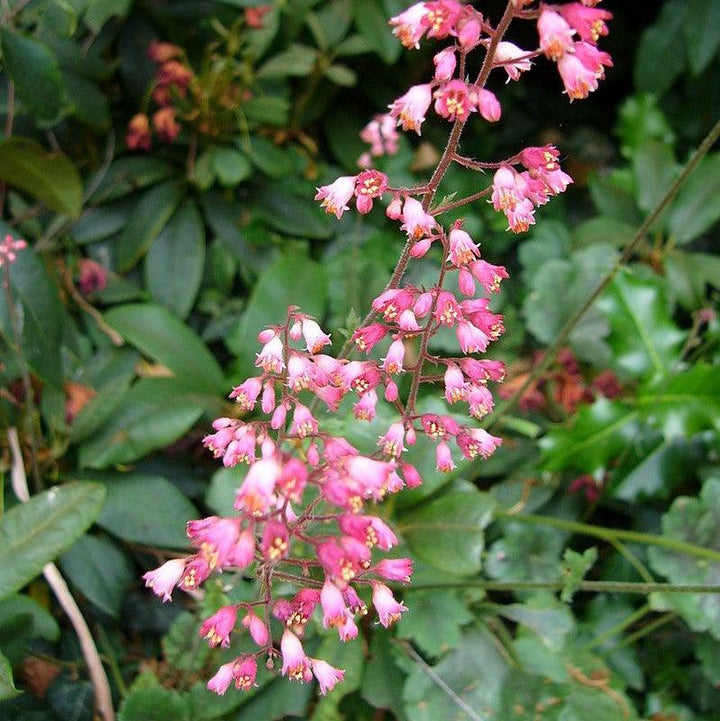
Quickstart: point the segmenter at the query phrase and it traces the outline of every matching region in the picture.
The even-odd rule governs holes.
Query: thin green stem
[[[720,584],[686,584],[602,581],[582,581],[576,590],[580,592],[603,593],[617,593],[647,595],[652,593],[695,594],[720,594]],[[403,591],[407,593],[423,590],[481,588],[487,591],[494,592],[519,592],[544,590],[551,591],[561,591],[565,586],[566,582],[562,580],[550,581],[494,581],[483,579],[463,579],[463,580],[430,584],[414,584]]]
[[[581,652],[587,652],[601,646],[610,639],[622,633],[631,626],[648,614],[652,612],[650,605],[646,603],[635,611],[616,624],[607,629],[581,648]]]
[[[505,511],[495,511],[496,518],[527,524],[549,526],[573,533],[600,538],[611,543],[619,540],[628,542],[665,548],[669,550],[715,561],[720,563],[720,552],[715,550],[663,536],[641,532],[597,526],[564,519],[530,514],[512,514]]]
[[[628,242],[621,256],[579,308],[563,326],[555,340],[545,351],[541,362],[535,366],[522,385],[514,392],[512,396],[497,406],[495,413],[488,420],[484,427],[492,428],[500,418],[514,407],[532,383],[542,376],[552,363],[560,349],[565,345],[570,334],[612,281],[623,266],[628,262],[655,222],[670,204],[679,190],[693,171],[720,137],[720,119],[718,119],[680,174]]]
[[[675,612],[669,612],[664,614],[657,619],[644,626],[636,632],[627,636],[610,650],[603,654],[604,657],[622,648],[631,646],[637,641],[653,632],[676,618]]]

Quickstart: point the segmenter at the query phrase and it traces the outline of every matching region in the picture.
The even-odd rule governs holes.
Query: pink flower
[[[272,562],[277,561],[284,557],[288,554],[289,544],[289,533],[286,525],[277,521],[268,521],[265,526],[260,545],[261,550],[266,559]]]
[[[509,276],[504,266],[497,266],[489,263],[483,259],[479,259],[470,264],[470,270],[477,281],[482,285],[486,292],[498,292],[502,280],[508,278]]]
[[[255,365],[263,368],[266,373],[280,373],[285,367],[283,359],[283,344],[281,339],[275,334],[263,347],[257,355]]]
[[[253,409],[262,388],[262,379],[258,377],[254,377],[247,380],[242,384],[233,388],[229,396],[232,399],[234,399],[242,411],[248,411]]]
[[[202,549],[207,558],[212,558],[212,565],[222,567],[230,564],[232,558],[234,547],[238,539],[240,519],[236,518],[224,518],[213,516],[201,520],[187,522],[187,535],[193,545]]]
[[[415,467],[408,463],[403,463],[401,466],[402,471],[405,482],[408,488],[415,488],[422,485],[422,479],[419,473]]]
[[[600,37],[608,34],[608,28],[604,21],[612,19],[612,13],[601,9],[594,9],[579,3],[569,3],[558,6],[558,11],[569,24],[575,29],[582,40],[593,44],[597,43]]]
[[[550,60],[558,61],[565,54],[573,52],[573,39],[574,31],[562,16],[548,7],[543,7],[537,25],[540,41],[540,48]]]
[[[502,110],[499,102],[496,96],[489,90],[483,88],[479,90],[477,104],[482,117],[489,122],[496,122],[501,118]]]
[[[456,328],[456,335],[462,351],[465,354],[484,352],[487,348],[489,341],[488,336],[467,321],[461,321]]]
[[[419,42],[427,28],[421,23],[427,11],[425,2],[418,2],[411,6],[403,12],[398,15],[391,18],[389,23],[394,26],[393,33],[400,41],[404,46],[411,49],[419,47]]]
[[[497,447],[501,445],[502,439],[493,436],[483,429],[477,428],[466,428],[456,438],[457,445],[462,451],[465,458],[472,459],[479,455],[486,459],[490,457]]]
[[[254,686],[257,672],[257,664],[255,658],[251,656],[246,656],[235,660],[232,670],[232,674],[235,681],[235,685],[238,690],[249,690]]]
[[[483,383],[488,380],[501,381],[505,379],[505,365],[500,361],[486,360],[478,360],[469,358],[465,358],[460,361],[461,368],[466,375],[474,381]]]
[[[348,611],[341,590],[333,583],[326,578],[320,593],[320,601],[323,611],[323,628],[336,627],[344,624]]]
[[[375,582],[373,585],[372,599],[373,605],[378,614],[380,622],[386,628],[399,619],[402,613],[408,610],[403,604],[395,600],[390,589],[385,584]]]
[[[241,486],[237,491],[234,506],[237,510],[246,512],[253,515],[261,515],[267,512],[274,501],[274,493],[275,485],[281,474],[281,465],[274,459],[260,459],[251,466]]]
[[[453,461],[450,448],[446,442],[442,440],[436,447],[436,469],[446,474],[456,468],[456,466]]]
[[[376,170],[366,170],[358,175],[355,189],[355,193],[357,197],[357,208],[360,213],[364,214],[370,211],[373,205],[372,199],[381,197],[387,188],[388,180],[386,175]]]
[[[357,349],[364,352],[369,353],[376,344],[385,337],[388,331],[387,327],[379,323],[375,323],[370,325],[359,328],[353,334],[352,339]]]
[[[376,407],[378,399],[377,393],[371,389],[362,395],[362,396],[358,402],[353,405],[353,416],[359,420],[371,421],[375,418],[376,412]]]
[[[327,213],[334,213],[339,220],[344,211],[349,209],[348,203],[353,196],[355,191],[356,176],[342,176],[331,184],[318,188],[314,200],[322,200],[321,205]]]
[[[455,50],[452,46],[442,50],[435,55],[433,59],[435,70],[434,79],[439,82],[444,82],[450,80],[453,76],[456,68],[457,62],[455,54]]]
[[[456,0],[439,0],[435,2],[425,2],[426,11],[420,21],[423,27],[427,29],[427,36],[433,38],[442,39],[454,32],[456,23],[460,17],[463,9],[462,5]]]
[[[325,661],[318,659],[310,659],[311,667],[314,674],[320,686],[320,693],[323,695],[332,690],[336,684],[344,679],[345,671],[335,668]]]
[[[448,403],[452,404],[464,399],[466,394],[465,387],[464,376],[460,368],[457,364],[449,362],[444,375],[445,393],[445,397]]]
[[[308,408],[300,403],[296,403],[293,419],[290,430],[290,432],[302,438],[312,435],[317,434],[318,430],[318,425],[316,420],[313,416]]]
[[[475,418],[480,419],[492,411],[493,406],[494,408],[494,403],[492,395],[485,385],[476,385],[472,384],[468,386],[467,395],[467,400],[469,407],[470,414]]]
[[[435,93],[435,103],[434,107],[437,114],[444,118],[448,118],[452,120],[458,119],[465,120],[475,108],[469,89],[466,83],[459,79],[455,79],[448,82],[441,86]]]
[[[466,50],[469,50],[477,46],[481,35],[481,26],[477,19],[472,18],[462,23],[457,32],[458,42],[461,47]]]
[[[107,285],[108,274],[106,270],[102,265],[91,259],[87,258],[80,259],[80,274],[78,280],[78,290],[85,296],[104,290]],[[24,241],[14,241],[14,249],[22,249],[24,246]],[[0,267],[2,264],[2,255],[0,251]],[[23,244],[19,246],[19,242]]]
[[[404,131],[413,130],[420,136],[421,127],[428,109],[432,100],[432,86],[428,84],[413,86],[402,96],[394,101],[390,108],[390,115],[397,119],[397,124],[401,126]]]
[[[286,676],[292,680],[303,682],[309,682],[312,677],[309,664],[309,660],[305,654],[301,643],[297,637],[289,630],[285,629],[281,641],[281,651],[283,663],[282,670],[282,675]]]
[[[497,47],[495,55],[495,65],[503,67],[508,75],[508,82],[511,80],[518,80],[522,72],[530,70],[532,65],[529,59],[527,58],[528,52],[520,48],[511,42],[501,41]]]
[[[400,228],[405,231],[409,238],[417,240],[428,234],[434,229],[436,224],[434,218],[430,214],[426,213],[421,203],[417,200],[413,198],[406,198],[403,208],[403,223]]]
[[[213,648],[220,645],[224,648],[228,648],[230,644],[230,635],[236,625],[237,617],[237,607],[233,605],[221,607],[221,609],[204,621],[199,631],[199,635],[207,640],[210,647]]]
[[[212,691],[219,695],[224,695],[233,679],[233,669],[236,661],[232,661],[222,665],[213,677],[208,681],[207,686],[208,690]]]
[[[389,347],[386,357],[382,359],[383,361],[383,369],[390,374],[403,373],[403,363],[405,355],[405,345],[402,338],[397,338]]]
[[[255,535],[248,529],[244,529],[240,534],[234,549],[231,566],[241,569],[247,567],[253,562],[255,555]]]
[[[382,448],[383,453],[388,456],[399,458],[406,449],[403,446],[405,434],[404,427],[402,422],[394,422],[388,429],[385,435],[379,437],[378,445]]]
[[[413,561],[407,558],[391,559],[381,559],[379,563],[372,567],[372,572],[388,580],[403,583],[409,583],[413,569],[412,567]]]
[[[155,594],[162,597],[164,602],[171,600],[172,591],[183,575],[185,570],[186,563],[184,559],[173,559],[168,561],[158,568],[142,575],[147,587],[151,588]]]
[[[437,322],[448,327],[453,327],[456,322],[462,317],[460,308],[453,294],[447,291],[443,291],[438,294],[434,315]]]
[[[307,345],[306,349],[309,353],[316,354],[320,352],[325,345],[329,345],[332,342],[329,335],[325,334],[317,322],[309,318],[304,318],[301,322],[302,333]]]
[[[589,93],[597,89],[599,80],[604,77],[604,66],[612,66],[612,60],[608,54],[600,51],[588,43],[580,42],[574,44],[574,52],[565,54],[558,62],[558,69],[568,97],[572,100],[586,98]]]
[[[552,145],[537,147],[527,147],[522,150],[519,155],[521,163],[529,170],[544,175],[559,168],[559,151]]]
[[[478,248],[468,233],[460,228],[454,227],[450,232],[448,236],[449,248],[449,253],[448,260],[457,267],[464,265],[479,257],[480,255]]]
[[[268,644],[269,638],[269,632],[267,626],[254,611],[250,610],[241,622],[244,627],[247,628],[253,640],[259,647],[263,648]]]

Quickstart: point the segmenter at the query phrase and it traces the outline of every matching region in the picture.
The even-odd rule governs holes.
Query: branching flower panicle
[[[333,341],[314,318],[291,306],[284,320],[259,332],[256,374],[231,390],[239,416],[218,418],[203,443],[227,467],[248,466],[235,498],[236,515],[226,518],[212,517],[188,523],[188,536],[196,552],[145,574],[146,584],[167,601],[174,587],[194,591],[212,574],[243,569],[261,580],[258,600],[223,606],[199,630],[210,646],[230,646],[234,635],[247,631],[256,650],[221,666],[207,687],[222,695],[232,683],[241,690],[254,686],[258,658],[281,659],[281,674],[296,682],[318,681],[321,693],[330,692],[345,672],[308,655],[303,645],[305,629],[317,610],[317,621],[345,642],[355,638],[370,599],[378,622],[388,628],[408,609],[386,583],[410,583],[412,559],[387,557],[399,539],[377,510],[377,504],[405,487],[416,488],[422,481],[417,469],[404,459],[408,448],[420,442],[434,445],[437,471],[449,473],[461,459],[489,458],[502,441],[474,424],[492,411],[494,402],[489,385],[505,378],[501,361],[476,358],[504,333],[503,317],[490,309],[490,299],[509,273],[485,259],[478,242],[459,221],[445,228],[440,219],[447,207],[434,204],[437,188],[451,164],[493,173],[491,185],[479,194],[450,203],[453,209],[483,198],[507,218],[509,230],[522,233],[535,223],[535,211],[573,182],[559,165],[559,151],[553,146],[529,147],[508,158],[483,163],[458,154],[461,129],[477,114],[481,122],[497,122],[503,113],[499,99],[485,84],[491,76],[517,81],[542,54],[556,63],[569,99],[580,99],[595,89],[611,59],[596,47],[611,15],[592,2],[548,5],[522,0],[510,0],[501,19],[495,27],[475,6],[452,0],[416,3],[389,21],[396,36],[407,48],[417,48],[423,39],[447,41],[434,58],[434,76],[425,83],[415,85],[390,105],[390,112],[373,118],[360,135],[371,146],[358,162],[363,170],[319,187],[315,198],[327,212],[339,218],[353,206],[361,215],[370,212],[376,203],[387,203],[386,214],[405,233],[406,244],[389,285],[373,302],[371,311],[336,357],[325,352]],[[430,111],[453,124],[448,144],[428,183],[414,188],[393,188],[391,179],[371,166],[375,158],[398,151],[398,129],[419,134]],[[387,404],[394,415],[373,448],[360,449],[328,429],[315,408],[336,412],[346,398],[358,423],[375,419],[379,404]],[[433,248],[443,249],[433,286],[420,288],[403,281],[409,265]],[[539,46],[527,51],[503,38],[514,19],[537,22]],[[420,386],[439,384],[449,412],[421,413],[417,406]],[[430,353],[430,341],[441,328],[455,334],[457,353],[443,358]],[[482,56],[482,68],[474,81],[465,75],[470,52]],[[289,582],[300,587],[293,597],[277,595]],[[278,638],[272,638],[272,618],[283,626]],[[170,54],[163,67],[177,60]]]

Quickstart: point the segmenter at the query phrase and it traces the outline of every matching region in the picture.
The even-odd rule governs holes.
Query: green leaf
[[[284,323],[289,305],[298,305],[302,312],[322,319],[327,302],[326,275],[324,267],[304,255],[287,253],[266,269],[256,283],[237,332],[225,339],[229,346],[244,362],[248,370],[253,366],[255,355],[259,348],[256,338],[258,333],[267,325]]]
[[[539,719],[554,721],[559,718],[556,714],[563,706],[565,687],[557,684],[549,683],[548,678],[538,675],[533,675],[522,670],[514,671],[509,676],[502,690],[502,705],[497,718],[504,719],[512,719],[512,721],[539,721]]]
[[[439,656],[454,648],[458,647],[462,639],[462,627],[473,620],[473,615],[454,591],[443,590],[413,591],[407,598],[408,611],[403,614],[397,626],[397,633],[399,637],[412,640],[422,651],[432,656]]]
[[[313,695],[313,686],[309,684],[290,683],[284,678],[276,678],[268,684],[243,704],[237,718],[248,719],[255,721],[274,721],[294,716],[304,718],[307,710],[309,701]]]
[[[292,44],[285,50],[274,55],[257,70],[256,77],[260,79],[275,78],[294,76],[306,76],[311,74],[317,59],[317,51],[313,48],[298,44]]]
[[[18,96],[28,111],[42,121],[49,124],[57,120],[63,108],[64,90],[60,69],[55,55],[44,43],[33,37],[16,33],[5,27],[0,33],[4,64],[14,84]]]
[[[202,280],[205,260],[205,231],[202,218],[194,202],[189,201],[176,210],[149,250],[144,263],[145,283],[153,299],[159,304],[166,307],[181,319],[186,318],[192,308]]]
[[[467,721],[464,706],[483,712],[483,719],[493,715],[499,709],[501,689],[508,675],[508,665],[489,632],[483,628],[473,628],[464,636],[460,646],[432,668],[432,677],[424,666],[416,665],[414,670],[408,677],[403,688],[405,710],[410,721]],[[453,691],[451,697],[434,677],[438,677]]]
[[[289,152],[285,149],[280,147],[267,138],[260,136],[253,136],[249,139],[250,147],[250,151],[248,155],[252,163],[264,173],[274,178],[281,178],[292,172],[293,168],[293,162]]]
[[[47,153],[41,145],[32,140],[15,136],[0,142],[0,179],[12,186],[31,195],[52,210],[77,218],[81,212],[83,191],[81,179],[77,168],[64,154],[56,152]]]
[[[55,716],[63,721],[93,721],[95,706],[95,696],[92,684],[88,681],[77,680],[70,672],[65,671],[53,681],[48,690],[46,699]]]
[[[559,603],[553,596],[549,595],[537,597],[527,604],[508,604],[497,607],[497,612],[501,615],[534,631],[546,646],[553,651],[560,651],[565,647],[566,639],[575,627],[574,617],[568,607]]]
[[[637,429],[636,420],[639,412],[630,409],[618,402],[612,402],[600,396],[593,404],[583,406],[569,424],[554,426],[540,444],[543,451],[543,468],[552,471],[559,471],[569,468],[600,478],[604,472],[616,459],[633,437]]]
[[[126,396],[130,386],[130,379],[126,375],[106,385],[85,405],[73,420],[69,429],[69,441],[76,443],[83,440],[100,429],[114,415]]]
[[[33,638],[39,637],[55,643],[60,639],[61,631],[57,621],[50,611],[28,596],[23,594],[13,594],[0,601],[0,628],[15,617],[22,616],[29,620],[30,632]]]
[[[267,223],[280,232],[306,238],[324,240],[331,236],[335,227],[335,219],[324,212],[317,203],[312,200],[312,194],[307,186],[289,182],[284,183],[266,184],[258,188],[256,198],[259,209]]]
[[[382,60],[388,64],[394,63],[400,55],[402,47],[399,41],[393,36],[388,21],[388,17],[382,4],[376,0],[354,0],[354,18],[356,27],[361,36],[370,47]]]
[[[335,84],[344,87],[354,87],[357,83],[357,74],[351,69],[348,66],[340,64],[332,64],[325,72],[325,76]]]
[[[117,268],[121,271],[126,271],[133,267],[146,252],[152,243],[164,227],[184,197],[185,189],[181,184],[175,181],[167,181],[148,190],[139,201],[131,215],[126,226],[115,247]]]
[[[118,473],[102,479],[107,489],[107,498],[97,522],[99,526],[125,541],[167,548],[188,548],[188,541],[184,531],[187,521],[199,516],[197,509],[178,488],[163,477],[137,473],[125,474]]]
[[[492,578],[508,581],[557,581],[557,568],[564,541],[565,535],[552,528],[511,522],[504,525],[503,537],[490,547],[485,564],[487,574]]]
[[[676,299],[683,308],[691,312],[703,308],[706,303],[706,285],[720,287],[720,257],[707,253],[685,252],[675,248],[665,254],[664,261],[665,277],[670,297]]]
[[[317,652],[317,657],[327,660],[332,666],[345,670],[344,680],[333,689],[334,690],[320,699],[308,721],[329,721],[342,720],[343,716],[340,712],[339,706],[344,697],[357,690],[360,686],[365,665],[364,651],[359,644],[345,643],[340,640],[337,635],[328,635],[323,640]]]
[[[95,34],[98,34],[107,21],[112,17],[124,18],[128,13],[132,4],[132,0],[90,0],[84,15],[83,19],[88,28]]]
[[[477,573],[482,565],[482,554],[484,547],[484,530],[492,520],[495,501],[490,495],[478,492],[462,492],[448,494],[430,502],[419,510],[408,514],[402,522],[402,532],[410,547],[417,556],[439,569],[460,575],[471,575]]]
[[[621,153],[627,158],[632,159],[634,153],[650,140],[656,141],[669,146],[673,145],[675,141],[675,136],[671,127],[662,111],[658,106],[658,100],[656,96],[650,93],[637,93],[627,98],[622,104],[619,111],[619,119],[616,131],[622,142]]]
[[[218,363],[202,341],[193,331],[165,308],[150,304],[129,304],[111,309],[105,316],[106,322],[146,355],[171,370],[175,379],[187,389],[197,393],[215,394],[226,390],[226,383],[222,372]]]
[[[183,698],[178,692],[163,688],[158,685],[135,689],[131,690],[123,700],[118,713],[118,721],[190,721],[189,709]]]
[[[576,252],[566,260],[552,259],[546,262],[535,273],[532,280],[532,288],[522,305],[528,331],[544,344],[553,342],[563,326],[582,304],[603,275],[612,265],[617,254],[612,247],[604,245],[594,245]],[[608,355],[604,339],[608,331],[607,323],[597,308],[592,307],[574,329],[570,335],[569,341],[574,350],[582,359],[601,364]],[[558,292],[558,288],[563,288],[563,293]]]
[[[676,498],[669,510],[662,518],[662,536],[720,551],[720,477],[716,474],[704,483],[699,498],[683,496]],[[720,563],[702,559],[660,548],[650,548],[648,554],[653,569],[668,578],[670,582],[678,584],[720,584]],[[709,631],[716,639],[720,639],[720,607],[717,602],[717,597],[710,594],[676,594],[678,598],[654,593],[651,599],[654,608],[675,608],[695,631]]]
[[[668,228],[671,235],[680,243],[686,243],[700,236],[712,227],[720,218],[720,153],[715,153],[703,159],[681,188],[668,213]]]
[[[77,541],[60,559],[62,571],[75,588],[97,607],[115,618],[119,616],[126,591],[133,577],[133,568],[124,552],[118,548],[116,544],[103,537],[86,535]]]
[[[650,388],[643,391],[637,397],[637,405],[652,424],[660,427],[667,439],[680,436],[688,438],[706,429],[720,430],[720,368],[706,365],[698,365],[676,375],[672,379],[656,388]]]
[[[50,278],[43,262],[32,250],[27,249],[18,253],[16,259],[9,267],[10,291],[15,307],[14,311],[20,325],[20,332],[24,355],[32,370],[42,379],[53,386],[60,387],[62,380],[62,366],[60,352],[63,330],[63,311],[56,285]],[[7,292],[0,294],[0,331],[11,347],[15,347],[16,341],[7,300]]]
[[[388,634],[382,633],[373,633],[371,641],[370,657],[366,667],[361,689],[362,697],[375,708],[387,708],[393,711],[398,718],[402,718],[402,703],[398,693],[404,682],[405,675],[395,661],[393,651]]]
[[[166,162],[151,156],[127,156],[114,160],[106,170],[98,171],[90,180],[90,187],[97,187],[90,199],[96,204],[123,197],[134,191],[153,185],[176,175],[176,168]]]
[[[676,162],[672,150],[665,144],[652,140],[643,144],[636,152],[633,158],[633,168],[637,190],[637,201],[640,208],[647,212],[651,211],[663,197],[679,173],[679,167]]]
[[[598,555],[596,547],[592,547],[585,550],[582,554],[570,549],[566,549],[563,558],[562,570],[563,586],[561,596],[562,602],[571,603],[574,594],[579,588],[584,577],[597,560]]]
[[[64,73],[63,78],[66,88],[68,99],[72,107],[72,112],[75,117],[95,130],[106,131],[110,124],[110,109],[108,99],[95,82],[71,73]]]
[[[162,639],[163,653],[167,662],[176,670],[196,673],[200,671],[206,663],[210,654],[211,650],[199,633],[201,622],[194,614],[184,611],[176,617],[167,633]]]
[[[222,516],[229,516],[235,513],[234,504],[236,493],[246,475],[246,468],[241,466],[227,468],[221,468],[213,473],[210,484],[204,498],[205,504],[216,514]]]
[[[15,697],[21,693],[14,685],[11,666],[7,658],[0,652],[0,701]]]
[[[658,20],[644,31],[641,36],[634,68],[634,77],[636,86],[639,90],[663,95],[667,91],[684,68],[686,55],[686,43],[682,33],[677,30],[685,26],[687,14],[687,0],[675,0],[664,4]]]
[[[53,488],[33,497],[26,503],[13,507],[0,520],[0,599],[5,597],[21,588],[41,572],[44,565],[51,561],[70,547],[97,518],[105,495],[104,489],[99,484],[74,482]]]
[[[639,275],[624,269],[613,280],[597,303],[610,325],[611,331],[607,341],[612,349],[612,363],[617,371],[627,377],[647,379],[664,375],[678,359],[680,350],[686,334],[673,322],[665,288],[661,279],[649,274]]]
[[[720,45],[720,5],[713,0],[688,0],[688,16],[683,28],[683,33],[686,41],[685,45],[691,69],[694,75],[699,75],[708,65],[717,52]]]
[[[179,386],[172,378],[146,378],[138,381],[130,389],[110,420],[93,435],[82,442],[79,449],[79,460],[82,467],[99,469],[135,461],[152,451],[169,445],[185,434],[206,409],[213,407],[215,399],[203,394],[190,392],[185,384]]]
[[[248,160],[245,155],[232,148],[226,147],[216,147],[212,149],[211,158],[211,164],[221,184],[225,187],[234,187],[252,175],[252,168]]]

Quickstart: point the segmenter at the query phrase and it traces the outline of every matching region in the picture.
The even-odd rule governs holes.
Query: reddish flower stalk
[[[534,223],[534,209],[565,189],[572,180],[559,168],[557,149],[551,146],[526,148],[505,161],[480,162],[457,155],[458,145],[464,126],[475,112],[487,122],[496,122],[502,113],[498,99],[484,86],[494,68],[514,81],[531,69],[531,59],[544,54],[557,63],[571,101],[594,89],[611,59],[595,47],[610,14],[577,4],[528,9],[529,0],[510,0],[495,28],[477,10],[456,0],[417,3],[390,21],[399,40],[412,49],[425,37],[452,43],[436,55],[434,78],[414,87],[390,105],[390,113],[375,117],[361,134],[371,147],[358,161],[364,171],[318,188],[316,200],[339,219],[353,204],[361,215],[390,195],[386,215],[397,223],[408,239],[387,288],[373,301],[372,310],[336,357],[322,352],[332,341],[313,318],[291,306],[285,321],[259,333],[258,374],[232,389],[240,413],[254,413],[249,419],[217,418],[204,444],[226,466],[249,465],[235,500],[236,515],[230,518],[212,517],[188,524],[188,535],[197,553],[145,574],[146,583],[166,601],[174,588],[196,589],[214,572],[250,568],[261,582],[259,601],[224,607],[204,622],[201,633],[211,645],[229,646],[233,634],[247,629],[258,650],[222,666],[207,687],[223,694],[232,682],[245,690],[254,684],[258,656],[282,656],[282,674],[301,683],[316,678],[324,694],[343,678],[344,672],[306,654],[302,642],[305,627],[319,605],[322,625],[347,642],[358,635],[358,619],[368,612],[362,594],[371,599],[381,625],[388,627],[408,609],[384,582],[409,583],[412,570],[411,559],[380,557],[399,542],[391,528],[373,510],[387,496],[422,482],[416,469],[402,459],[408,447],[420,442],[435,444],[438,471],[450,472],[458,459],[488,458],[502,441],[471,423],[493,411],[493,397],[487,383],[504,379],[504,366],[498,361],[469,357],[485,350],[504,333],[503,317],[492,312],[489,297],[508,276],[505,268],[488,263],[460,221],[445,229],[437,219],[442,212],[489,195],[494,208],[507,216],[510,231],[521,232]],[[432,106],[437,115],[452,122],[448,143],[428,183],[416,188],[392,188],[386,175],[370,167],[374,158],[397,151],[397,127],[419,133]],[[328,432],[313,412],[320,403],[333,413],[345,398],[353,398],[353,414],[358,421],[372,421],[379,403],[387,403],[398,413],[373,449],[362,452],[342,437]],[[492,188],[436,209],[431,208],[441,181],[454,161],[472,170],[495,169]],[[467,406],[468,424],[448,415],[419,413],[416,402],[421,384],[442,381],[447,404]],[[401,283],[408,265],[434,246],[442,248],[436,283],[426,290]],[[502,39],[514,18],[538,21],[540,45],[528,52]],[[430,339],[444,327],[456,333],[458,356],[443,358],[429,354]],[[474,83],[465,78],[466,55],[476,51],[485,53],[481,69]],[[293,598],[275,598],[274,581],[293,581],[302,587]],[[271,615],[285,626],[280,640],[270,638]],[[402,396],[397,379],[410,374],[409,392]]]

